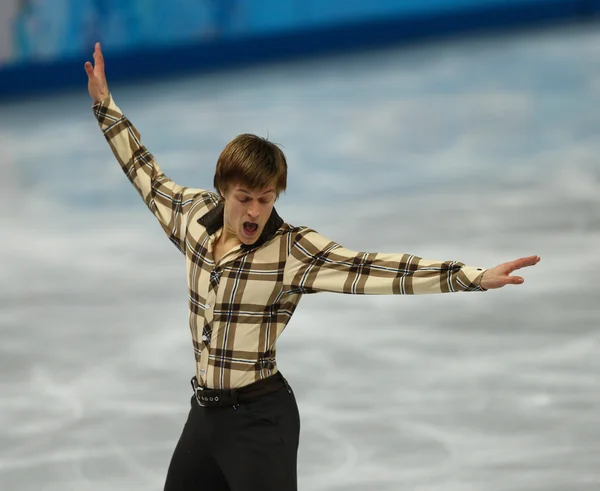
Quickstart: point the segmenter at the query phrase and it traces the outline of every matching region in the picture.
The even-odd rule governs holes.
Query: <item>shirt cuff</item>
[[[96,109],[102,107],[109,107],[113,101],[112,99],[112,95],[110,92],[107,97],[102,101],[101,102],[97,102],[92,105],[92,109]]]
[[[467,266],[462,266],[461,270],[471,282],[473,284],[481,289],[481,291],[488,291],[480,285],[484,274],[488,270],[484,268],[479,268]]]

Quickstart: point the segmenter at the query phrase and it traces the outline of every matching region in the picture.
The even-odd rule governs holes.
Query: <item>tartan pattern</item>
[[[243,386],[277,373],[276,342],[288,324],[303,294],[322,292],[335,292],[347,294],[425,294],[467,291],[481,291],[480,282],[484,269],[465,266],[461,262],[428,260],[409,254],[384,254],[351,251],[306,227],[296,227],[284,222],[274,209],[260,238],[251,246],[239,246],[230,251],[216,265],[212,253],[214,243],[221,236],[223,220],[223,205],[218,195],[210,191],[179,186],[166,177],[152,155],[142,144],[139,133],[110,98],[92,107],[98,123],[123,171],[154,215],[173,244],[185,255],[188,287],[189,321],[196,364],[196,375],[201,385],[211,388],[226,389]]]

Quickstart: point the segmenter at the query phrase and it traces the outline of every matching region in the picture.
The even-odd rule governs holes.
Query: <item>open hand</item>
[[[501,264],[491,269],[486,270],[483,275],[481,282],[481,287],[485,289],[495,289],[500,288],[508,284],[521,284],[525,281],[521,276],[509,276],[514,271],[522,268],[536,265],[540,260],[540,256],[530,256]]]
[[[94,65],[89,61],[85,63],[85,70],[88,76],[88,89],[91,97],[95,103],[99,103],[107,99],[110,93],[107,84],[104,67],[104,60],[101,48],[100,43],[96,43],[93,57],[94,61]]]

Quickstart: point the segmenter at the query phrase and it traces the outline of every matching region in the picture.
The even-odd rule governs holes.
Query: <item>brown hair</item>
[[[229,185],[236,183],[242,184],[252,189],[262,189],[270,185],[275,187],[277,195],[286,189],[287,179],[287,164],[285,156],[277,144],[271,142],[264,138],[250,134],[241,134],[228,143],[220,155],[217,164],[214,179],[214,186],[221,195],[227,191]]]

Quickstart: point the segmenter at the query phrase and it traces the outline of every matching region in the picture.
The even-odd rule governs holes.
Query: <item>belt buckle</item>
[[[202,400],[203,398],[199,396],[199,390],[201,393],[204,389],[204,387],[200,386],[195,376],[190,380],[194,393],[194,395],[198,405],[202,407],[206,407],[206,403],[205,405]]]
[[[209,407],[212,405],[218,405],[216,404],[210,404],[213,403],[218,403],[220,399],[218,396],[210,397],[200,395],[206,388],[199,386],[195,386],[194,388],[196,400],[199,406],[204,407]]]
[[[202,392],[205,389],[202,387],[197,385],[197,386],[194,387],[194,392],[196,400],[199,406],[204,407],[208,406],[201,400],[201,398],[198,392]]]

